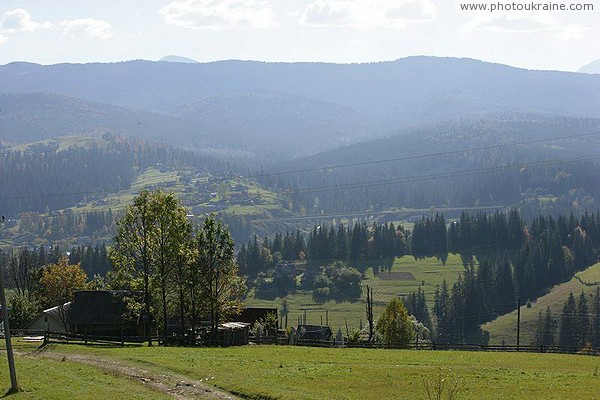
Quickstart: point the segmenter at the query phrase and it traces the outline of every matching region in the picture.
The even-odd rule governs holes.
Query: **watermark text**
[[[460,3],[460,10],[465,11],[503,12],[510,11],[540,11],[563,12],[571,11],[580,12],[587,12],[594,11],[594,4],[590,3],[559,3],[547,2],[543,3],[539,2],[500,2],[484,3],[481,2],[477,3]]]

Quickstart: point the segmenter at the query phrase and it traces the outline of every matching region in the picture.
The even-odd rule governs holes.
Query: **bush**
[[[9,317],[10,325],[11,329],[23,329],[38,315],[41,310],[39,301],[27,295],[14,294],[8,301],[10,310]]]
[[[316,303],[321,304],[327,301],[330,295],[330,289],[327,287],[320,287],[322,288],[315,289],[312,294],[313,301]]]
[[[349,332],[348,338],[348,342],[352,344],[356,344],[360,343],[361,339],[361,331],[358,329],[353,329],[353,330]]]
[[[395,298],[388,303],[383,313],[378,319],[376,325],[376,329],[380,335],[385,345],[396,347],[405,347],[410,343],[414,336],[414,326],[403,303],[400,299]]]

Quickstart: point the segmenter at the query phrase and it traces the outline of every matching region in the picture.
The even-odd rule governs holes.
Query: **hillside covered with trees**
[[[367,211],[380,212],[388,209],[444,207],[517,206],[530,218],[540,213],[594,212],[597,193],[599,171],[596,156],[600,143],[600,121],[591,119],[552,118],[535,115],[505,115],[494,118],[430,125],[404,130],[394,136],[345,147],[279,165],[272,174],[268,170],[257,172],[257,179],[268,187],[286,194],[295,207],[312,214]]]
[[[480,325],[517,308],[519,298],[524,303],[535,300],[553,286],[569,280],[573,275],[594,263],[600,257],[600,214],[585,214],[581,216],[537,217],[529,224],[515,211],[503,213],[469,215],[465,213],[457,220],[448,224],[440,214],[415,223],[413,230],[391,224],[369,226],[361,222],[349,227],[343,225],[328,228],[317,226],[305,236],[300,233],[277,234],[271,239],[266,238],[260,242],[256,238],[243,245],[238,255],[241,273],[246,274],[256,287],[255,296],[284,297],[298,289],[313,291],[313,300],[319,303],[335,296],[341,289],[345,294],[352,285],[354,275],[356,284],[360,284],[367,268],[383,276],[388,272],[394,258],[409,254],[417,258],[434,256],[445,262],[449,253],[460,254],[465,270],[451,286],[445,282],[436,289],[432,310],[428,309],[424,293],[419,290],[406,299],[409,311],[430,328],[438,341],[451,343],[487,341],[485,334],[480,329]],[[302,262],[304,270],[299,287],[295,282],[295,276],[280,265]],[[346,298],[359,299],[361,294]],[[568,321],[563,326],[567,329]]]

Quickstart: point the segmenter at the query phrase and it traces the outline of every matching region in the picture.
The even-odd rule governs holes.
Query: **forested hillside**
[[[298,96],[277,93],[249,92],[208,97],[191,103],[182,104],[170,115],[121,107],[58,94],[43,93],[11,94],[0,93],[0,144],[13,145],[33,142],[65,135],[87,135],[108,132],[144,138],[213,155],[235,161],[239,164],[269,160],[283,161],[371,138],[382,136],[384,132],[376,122],[346,106]]]
[[[347,106],[295,95],[266,92],[248,92],[225,94],[208,97],[189,104],[183,104],[174,114],[182,119],[199,122],[209,134],[212,144],[223,149],[239,149],[250,155],[263,155],[262,164],[265,160],[275,160],[284,161],[334,148],[379,136],[383,136],[384,132],[378,123]]]
[[[486,333],[480,330],[481,324],[516,309],[519,298],[522,304],[536,299],[553,286],[569,280],[577,272],[585,269],[596,261],[600,255],[600,214],[585,214],[580,219],[573,216],[537,217],[530,224],[523,220],[515,210],[507,213],[464,215],[448,225],[442,215],[416,222],[413,231],[391,224],[369,226],[361,222],[350,226],[327,227],[315,226],[307,236],[300,233],[277,234],[271,239],[266,238],[260,242],[255,238],[242,247],[237,257],[241,270],[254,284],[256,297],[267,298],[293,296],[297,289],[313,291],[313,302],[322,303],[329,299],[349,300],[362,298],[360,294],[351,295],[353,287],[360,284],[368,268],[381,277],[392,276],[393,259],[410,253],[416,259],[434,256],[445,262],[449,253],[460,254],[465,269],[454,283],[444,282],[436,288],[432,308],[427,307],[427,297],[420,288],[405,298],[410,311],[431,330],[439,342],[459,343],[463,342],[478,343],[487,341]],[[298,264],[293,270],[300,275],[300,285],[296,285],[296,278],[287,263]],[[600,325],[594,332],[600,341]],[[588,341],[580,340],[576,344],[581,347]],[[567,329],[569,322],[562,325]]]
[[[593,209],[598,193],[600,171],[595,157],[600,146],[600,120],[552,118],[536,115],[515,115],[509,114],[475,121],[435,124],[404,130],[392,137],[349,146],[280,165],[276,169],[276,173],[261,171],[258,179],[271,188],[288,193],[294,205],[312,214],[366,210],[380,211],[393,207],[427,208],[431,207],[519,206],[531,217],[540,212],[567,212]]]
[[[126,138],[111,134],[105,134],[102,138],[88,143],[86,147],[78,145],[79,139],[68,138],[73,141],[71,146],[62,141],[46,141],[22,147],[2,149],[0,153],[0,179],[3,183],[3,189],[0,198],[0,208],[4,216],[13,217],[23,212],[42,213],[77,205],[78,203],[104,199],[105,195],[130,187],[134,179],[147,168],[158,164],[168,168],[180,166],[193,167],[201,171],[209,171],[220,172],[226,170],[226,164],[207,157],[194,154],[138,139]]]
[[[500,113],[533,113],[540,115],[599,118],[600,76],[559,72],[531,71],[467,59],[413,57],[390,62],[364,64],[266,63],[243,61],[228,61],[195,64],[137,61],[103,64],[61,64],[45,66],[18,62],[0,66],[0,141],[18,144],[59,136],[108,131],[139,136],[234,159],[239,162],[270,166],[272,162],[289,160],[361,141],[382,137],[401,128],[445,121],[476,120]]]
[[[128,109],[104,103],[99,103],[64,95],[47,93],[11,94],[0,93],[0,143],[21,144],[67,135],[75,135],[84,136],[92,134],[102,134],[108,131],[117,134],[135,136],[180,146],[195,144],[199,147],[205,146],[207,132],[199,122],[192,123],[170,116],[144,111]]]

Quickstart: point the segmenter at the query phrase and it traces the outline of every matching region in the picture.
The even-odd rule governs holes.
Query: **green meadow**
[[[384,307],[392,298],[407,295],[421,287],[425,292],[429,307],[433,304],[435,288],[446,280],[450,288],[464,270],[460,256],[450,254],[445,266],[436,258],[415,259],[412,255],[396,258],[390,272],[381,272],[375,275],[372,268],[367,268],[362,287],[368,285],[373,288],[375,317],[382,312]],[[318,304],[313,301],[311,292],[304,292],[299,290],[294,294],[286,296],[289,310],[288,321],[288,326],[297,325],[298,317],[303,317],[306,309],[307,323],[312,324],[328,323],[336,333],[340,328],[345,335],[345,327],[347,322],[349,329],[359,328],[361,320],[366,323],[364,298],[353,302],[344,302],[328,301],[322,304]],[[272,307],[281,309],[283,299],[267,300],[254,298],[251,291],[250,295],[245,301],[246,306],[255,307]]]
[[[261,399],[426,399],[425,386],[430,386],[442,378],[446,385],[455,384],[461,389],[457,399],[591,399],[598,397],[600,363],[596,357],[571,355],[478,352],[319,348],[280,346],[248,346],[233,348],[172,348],[158,347],[118,348],[96,348],[62,345],[51,345],[47,352],[84,354],[144,368],[154,374],[177,374],[212,385],[244,398]],[[54,374],[63,374],[62,368],[70,369],[71,365],[56,363]],[[73,380],[72,386],[80,386],[80,380]],[[29,386],[26,379],[23,386]]]

